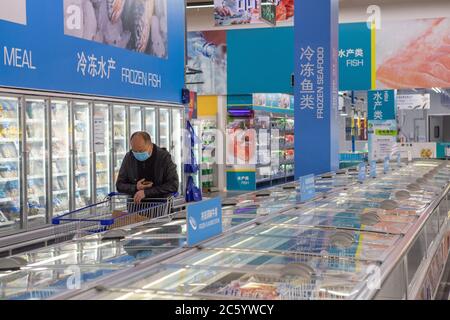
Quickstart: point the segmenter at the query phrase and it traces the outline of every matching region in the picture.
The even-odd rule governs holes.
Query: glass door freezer
[[[46,101],[42,99],[34,99],[26,98],[25,103],[25,112],[26,116],[25,123],[26,135],[25,139],[26,143],[26,158],[27,188],[28,226],[41,225],[46,223],[47,200],[46,187],[48,183],[46,173],[46,166],[47,162],[46,153],[47,148],[46,141],[46,127],[48,124],[46,113]]]
[[[21,197],[20,193],[21,187],[21,159],[20,123],[19,113],[20,115],[19,99],[14,97],[0,97],[0,233],[9,230],[16,230],[20,228],[22,224],[21,219]]]
[[[117,180],[118,175],[124,156],[128,152],[129,148],[129,135],[127,121],[127,116],[126,107],[122,105],[113,105],[113,121],[114,125],[113,130],[113,137],[114,145],[113,143],[114,151],[114,185]]]
[[[75,193],[74,197],[75,201],[75,210],[92,204],[92,191],[91,187],[92,175],[92,159],[91,155],[92,151],[91,144],[91,138],[92,134],[91,129],[91,119],[90,104],[86,102],[73,102],[73,121],[74,161],[74,189]]]
[[[111,153],[112,149],[111,145],[112,139],[111,114],[109,105],[107,104],[96,103],[94,106],[94,120],[95,122],[98,118],[104,130],[104,134],[102,134],[96,139],[103,138],[103,141],[95,141],[103,143],[103,147],[99,152],[95,151],[95,200],[97,203],[102,201],[107,197],[110,192],[114,190],[112,183],[112,157]],[[101,127],[94,130],[102,129]]]
[[[51,140],[52,138],[51,153],[52,185],[52,203],[51,216],[58,216],[68,212],[72,207],[72,192],[71,183],[72,179],[71,175],[72,169],[70,152],[72,147],[69,131],[71,127],[69,113],[69,103],[65,100],[51,100]]]

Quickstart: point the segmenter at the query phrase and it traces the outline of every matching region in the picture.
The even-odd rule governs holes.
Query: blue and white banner
[[[295,142],[296,154],[295,165],[296,177],[312,174],[318,174],[337,170],[339,165],[338,100],[338,0],[303,0],[296,3],[295,10],[295,67]]]
[[[0,15],[0,86],[76,93],[115,97],[140,99],[181,103],[181,90],[184,86],[185,9],[183,0],[124,0],[120,1],[98,0],[42,0],[38,1],[26,0],[3,0]]]
[[[188,246],[194,246],[210,238],[222,234],[222,209],[221,198],[214,198],[212,199],[203,201],[188,205],[187,210],[187,242]]]

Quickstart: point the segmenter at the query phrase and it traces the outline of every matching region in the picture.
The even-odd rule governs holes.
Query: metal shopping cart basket
[[[54,225],[55,237],[56,241],[64,241],[79,236],[98,233],[131,225],[153,222],[170,222],[173,217],[172,209],[174,197],[159,199],[145,199],[139,204],[134,203],[134,199],[128,195],[116,193],[112,193],[102,202],[87,206],[52,219],[52,224]]]

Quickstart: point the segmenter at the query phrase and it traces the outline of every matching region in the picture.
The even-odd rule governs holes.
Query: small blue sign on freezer
[[[315,189],[315,176],[312,174],[309,175],[300,177],[299,181],[300,183],[300,201],[303,202],[307,201],[315,197],[316,190]]]
[[[389,157],[385,157],[384,162],[384,174],[387,174],[389,172],[390,168],[390,159]]]
[[[188,246],[194,246],[201,242],[218,235],[222,234],[222,207],[221,198],[218,197],[188,205],[187,210],[187,242]]]
[[[401,167],[401,155],[399,151],[397,154],[397,166],[400,167]]]
[[[364,182],[366,179],[366,167],[365,163],[360,163],[358,166],[358,181],[360,182]]]
[[[372,178],[376,178],[377,176],[377,168],[376,161],[371,161],[370,164],[370,177]]]

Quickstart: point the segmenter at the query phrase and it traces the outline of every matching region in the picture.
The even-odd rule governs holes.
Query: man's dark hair
[[[133,133],[130,139],[131,142],[135,137],[139,136],[144,139],[145,143],[147,144],[151,144],[152,142],[151,135],[144,131],[139,131],[134,133]]]

